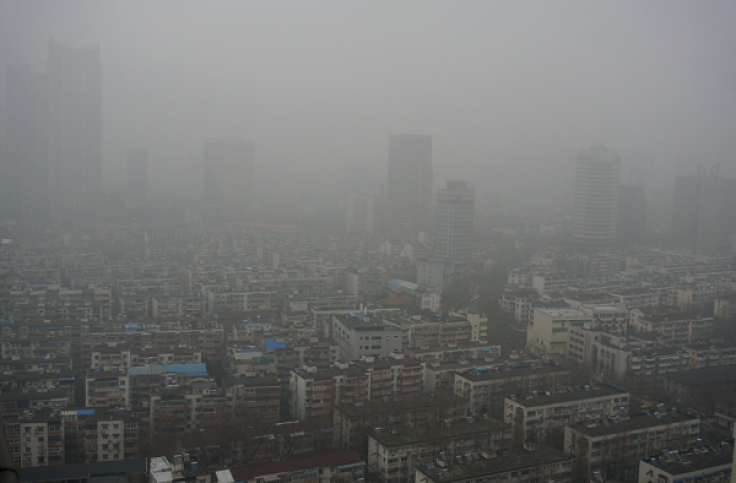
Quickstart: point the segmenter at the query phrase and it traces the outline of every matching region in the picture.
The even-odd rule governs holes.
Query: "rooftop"
[[[542,394],[532,399],[528,400],[519,398],[516,403],[528,408],[531,407],[536,407],[563,404],[561,403],[580,401],[590,399],[596,400],[608,397],[619,396],[628,396],[628,392],[612,386],[597,386],[598,390],[585,391],[585,390],[570,392],[565,391],[549,395]]]
[[[702,471],[707,473],[709,469],[714,468],[721,467],[726,465],[730,466],[733,458],[733,451],[729,449],[718,453],[710,452],[702,454],[681,454],[681,460],[667,462],[663,465],[659,461],[656,465],[658,471],[666,472],[674,476],[681,474],[687,474]],[[651,460],[642,460],[646,463],[651,464]]]
[[[220,471],[212,473],[212,483],[232,483],[233,481],[244,482],[262,476],[300,471],[319,468],[339,466],[354,463],[361,463],[362,460],[357,451],[341,451],[343,452],[332,453],[309,457],[277,462],[266,463]]]
[[[484,373],[474,374],[461,374],[460,376],[472,382],[478,382],[492,380],[508,379],[514,377],[522,377],[540,374],[546,374],[569,373],[569,370],[554,366],[545,366],[541,368],[521,368],[502,371],[488,371]]]
[[[146,462],[145,458],[127,459],[122,460],[52,466],[47,466],[18,469],[20,483],[44,482],[87,478],[91,475],[109,475],[139,473],[146,473]]]
[[[520,469],[557,462],[574,461],[574,456],[569,456],[554,448],[547,446],[543,446],[532,452],[520,449],[512,449],[500,452],[497,457],[489,459],[481,459],[470,461],[456,462],[451,466],[443,468],[433,463],[429,468],[426,464],[417,466],[418,470],[434,481],[448,482],[480,477]],[[440,475],[444,470],[448,471],[448,477],[444,478]]]
[[[547,314],[552,317],[560,317],[583,316],[587,315],[581,310],[569,308],[555,308],[537,307],[536,310]]]
[[[368,434],[383,445],[387,447],[392,447],[408,445],[426,441],[433,441],[462,436],[482,433],[490,431],[511,429],[511,425],[502,422],[492,418],[486,419],[480,418],[472,423],[468,423],[465,419],[457,420],[452,422],[449,427],[445,426],[424,426],[416,428],[400,428],[396,434],[392,434],[388,429],[379,432],[372,431]]]
[[[664,377],[678,383],[688,386],[698,386],[730,382],[736,381],[736,371],[732,365],[722,365],[690,370],[669,373],[664,375]]]
[[[645,414],[632,416],[627,420],[623,420],[619,423],[612,423],[608,426],[600,424],[592,428],[588,428],[585,423],[580,423],[569,426],[574,430],[591,437],[596,437],[629,432],[646,429],[659,426],[665,426],[673,424],[699,424],[700,419],[679,414],[675,416],[670,413],[659,418],[652,415],[648,416]]]

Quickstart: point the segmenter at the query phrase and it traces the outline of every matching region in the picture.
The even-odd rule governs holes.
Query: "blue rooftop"
[[[285,343],[283,342],[276,341],[275,339],[266,339],[265,341],[265,345],[267,349],[278,349],[285,348],[287,347]]]

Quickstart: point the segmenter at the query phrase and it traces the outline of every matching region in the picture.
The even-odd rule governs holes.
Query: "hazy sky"
[[[389,132],[433,134],[435,185],[449,178],[470,179],[478,189],[526,186],[546,179],[561,149],[576,150],[597,142],[618,149],[624,159],[652,159],[661,167],[703,162],[724,164],[723,172],[736,174],[736,2],[621,2],[438,2],[380,1],[362,2],[10,1],[0,0],[0,64],[24,62],[44,71],[49,38],[77,48],[99,42],[102,58],[105,180],[107,189],[122,189],[126,147],[148,147],[151,181],[168,189],[180,186],[200,188],[202,141],[207,136],[243,135],[256,143],[256,170],[263,193],[328,192],[340,182],[343,163],[371,163],[375,175],[385,175]]]

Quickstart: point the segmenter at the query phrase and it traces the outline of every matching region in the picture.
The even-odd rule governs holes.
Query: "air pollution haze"
[[[256,195],[263,198],[340,194],[344,165],[364,165],[372,179],[385,179],[390,133],[413,133],[433,135],[433,188],[441,188],[447,179],[473,179],[480,194],[539,196],[552,190],[551,181],[578,150],[599,142],[620,152],[623,166],[645,164],[661,184],[672,185],[674,175],[694,175],[697,164],[721,165],[721,174],[736,175],[736,59],[734,55],[736,6],[733,2],[406,2],[184,2],[6,1],[0,3],[0,65],[28,63],[32,71],[45,72],[50,39],[73,49],[98,45],[101,64],[104,190],[125,190],[127,148],[147,148],[150,192],[192,199],[201,198],[203,145],[206,138],[241,137],[253,141]]]

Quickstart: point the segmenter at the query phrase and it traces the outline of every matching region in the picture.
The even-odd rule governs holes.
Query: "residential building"
[[[518,394],[512,397],[506,397],[504,401],[504,421],[510,424],[520,424],[523,430],[523,434],[528,436],[530,431],[537,434],[537,441],[544,441],[549,435],[552,428],[562,428],[569,424],[579,423],[588,420],[606,419],[628,413],[629,399],[629,393],[613,386],[590,386],[562,388],[557,390],[551,388],[543,392],[535,392],[530,395],[524,395]]]
[[[666,449],[670,451],[681,451],[696,444],[700,434],[700,419],[681,415],[674,412],[670,414],[642,415],[627,417],[616,417],[599,422],[591,421],[570,425],[565,428],[564,451],[575,458],[582,474],[588,476],[592,470],[599,470],[610,479],[618,477],[622,481],[630,481],[638,472],[638,461]]]
[[[342,451],[342,452],[322,454],[303,458],[272,462],[222,470],[212,473],[212,483],[230,483],[234,481],[245,483],[258,483],[266,481],[307,481],[317,483],[345,483],[365,477],[366,471],[365,464],[359,455],[357,451]]]
[[[433,459],[436,455],[443,454],[449,459],[453,460],[466,454],[482,451],[493,451],[508,448],[511,444],[511,426],[489,417],[477,417],[469,416],[463,419],[448,419],[438,425],[424,425],[417,427],[391,427],[385,431],[379,427],[368,433],[368,466],[379,472],[385,483],[394,483],[413,480],[414,474],[413,469],[418,463]]]
[[[736,372],[733,366],[725,365],[680,371],[664,375],[663,387],[668,393],[676,398],[683,404],[694,406],[713,406],[715,396],[733,391],[736,387]]]
[[[413,481],[428,483],[464,483],[472,481],[490,481],[502,483],[511,483],[525,480],[534,481],[548,481],[558,483],[568,483],[572,481],[574,459],[560,451],[549,446],[537,447],[529,443],[524,449],[515,448],[498,453],[491,451],[472,452],[466,455],[458,455],[451,463],[442,455],[434,461],[429,461],[415,467],[416,474]]]
[[[394,327],[362,321],[362,316],[354,317],[347,316],[343,317],[332,316],[332,336],[340,347],[342,357],[348,360],[357,360],[364,356],[373,357],[386,357],[395,352],[401,352],[402,344],[402,337],[401,330]]]
[[[593,316],[581,310],[565,308],[556,308],[536,307],[534,310],[532,324],[527,327],[527,348],[536,353],[549,355],[556,354],[564,357],[568,352],[567,348],[569,337],[569,328],[576,326],[582,326],[585,322],[593,323]]]
[[[553,366],[543,366],[538,368],[525,368],[498,370],[487,370],[483,367],[475,367],[473,371],[455,374],[454,393],[469,400],[470,408],[486,408],[491,411],[501,407],[501,403],[507,395],[521,393],[530,394],[534,391],[540,392],[557,385],[568,385],[570,380],[570,371]],[[501,412],[497,417],[503,417]]]
[[[736,293],[731,293],[733,294],[729,294],[716,297],[714,301],[714,317],[719,318],[725,319],[727,318],[736,316]]]
[[[508,313],[512,313],[516,322],[524,326],[528,326],[531,322],[533,313],[533,304],[539,301],[541,297],[537,292],[520,290],[521,291],[507,291],[502,294],[502,298],[499,302],[503,310]]]
[[[118,406],[127,407],[130,402],[130,393],[129,376],[124,372],[111,372],[107,373],[99,370],[90,370],[87,374],[85,385],[86,407],[109,407]]]
[[[281,383],[274,375],[260,377],[240,377],[236,378],[228,377],[224,382],[226,396],[234,409],[245,409],[249,415],[255,415],[255,420],[266,421],[279,421],[280,415]]]
[[[642,459],[639,463],[638,483],[659,482],[663,483],[684,482],[699,479],[706,479],[710,483],[731,483],[733,451],[730,445],[721,445],[720,451],[699,452],[695,450],[685,451],[670,451],[657,458]]]
[[[387,229],[390,234],[400,236],[412,236],[421,231],[429,231],[431,223],[432,197],[432,137],[428,135],[392,134],[389,141],[387,192]]]
[[[290,393],[291,397],[290,406],[292,416],[301,420],[331,416],[335,405],[344,401],[362,402],[368,400],[370,393],[370,388],[366,371],[356,366],[341,363],[330,370],[319,370],[315,367],[311,367],[306,370],[292,371],[290,379]]]
[[[736,395],[732,394],[724,394],[717,397],[715,401],[715,423],[722,428],[726,429],[733,432],[736,427]]]
[[[475,192],[473,188],[468,186],[468,182],[458,181],[446,181],[446,188],[438,190],[435,213],[433,256],[440,260],[449,260],[459,264],[469,264],[472,258],[472,248],[474,225]]]
[[[386,396],[363,402],[350,401],[336,405],[334,409],[333,424],[339,440],[345,444],[349,443],[359,447],[364,443],[365,433],[379,427],[383,431],[389,431],[393,428],[407,428],[420,427],[434,423],[441,423],[446,419],[462,419],[470,414],[467,404],[467,400],[454,395],[448,391],[438,391],[435,395],[421,394]]]
[[[434,259],[420,260],[416,263],[417,274],[417,283],[422,286],[431,287],[441,291],[455,281],[455,271],[456,265],[453,261]]]
[[[595,145],[586,150],[581,150],[578,154],[576,166],[572,224],[572,235],[573,241],[588,248],[595,249],[609,248],[615,245],[617,232],[619,197],[620,169],[621,159],[617,152],[606,148],[600,145]]]
[[[415,359],[407,358],[401,353],[392,353],[388,358],[378,360],[373,357],[364,357],[356,366],[367,373],[368,387],[368,397],[372,400],[394,395],[411,396],[417,396],[422,392],[423,382],[423,374],[421,362]]]

